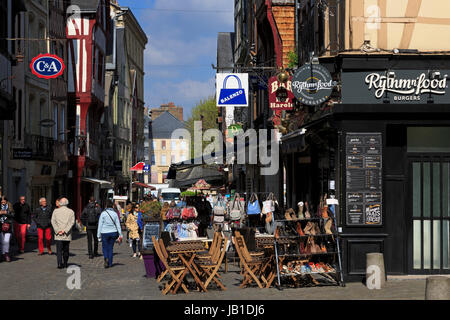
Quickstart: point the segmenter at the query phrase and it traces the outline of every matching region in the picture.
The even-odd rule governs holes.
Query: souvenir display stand
[[[342,271],[341,255],[339,243],[339,235],[336,229],[336,220],[333,207],[322,216],[317,216],[309,215],[300,219],[294,214],[289,216],[286,212],[287,219],[275,220],[276,228],[275,234],[273,240],[274,245],[277,274],[277,286],[280,290],[285,285],[293,287],[299,287],[337,285],[345,286]]]

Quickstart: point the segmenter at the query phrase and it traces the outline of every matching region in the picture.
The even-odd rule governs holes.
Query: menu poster
[[[143,249],[152,249],[153,247],[152,236],[154,236],[158,239],[159,238],[160,228],[160,224],[158,223],[149,223],[144,226],[143,235]]]
[[[348,133],[346,137],[346,209],[347,225],[382,225],[382,137],[381,133]]]

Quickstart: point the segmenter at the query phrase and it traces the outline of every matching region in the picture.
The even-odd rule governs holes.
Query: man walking
[[[89,259],[93,259],[95,255],[98,256],[98,244],[97,231],[99,219],[101,213],[101,209],[99,205],[95,200],[93,196],[91,196],[88,204],[83,210],[81,216],[81,220],[83,224],[86,228],[87,233],[88,249]],[[94,242],[94,248],[92,248],[92,239]]]
[[[34,220],[36,224],[38,233],[38,239],[39,255],[43,255],[44,249],[44,235],[45,237],[47,250],[49,255],[53,254],[52,253],[51,248],[51,242],[52,236],[51,227],[52,209],[50,205],[47,206],[46,198],[42,197],[39,201],[40,206],[35,210],[34,215]]]
[[[26,238],[26,231],[30,228],[31,224],[31,211],[29,205],[25,201],[25,196],[20,196],[19,202],[15,203],[13,207],[15,213],[14,216],[14,226],[15,236],[18,242],[19,252],[24,253],[25,244]]]
[[[60,208],[55,209],[52,216],[51,221],[52,226],[54,231],[57,250],[57,257],[58,269],[67,268],[68,264],[69,254],[69,246],[72,239],[72,228],[74,224],[75,220],[75,215],[74,211],[67,207],[69,203],[68,199],[63,197],[60,201]]]

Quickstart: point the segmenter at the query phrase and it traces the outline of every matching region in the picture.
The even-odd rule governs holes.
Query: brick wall
[[[282,4],[278,4],[273,2],[272,10],[277,27],[279,33],[281,37],[283,49],[283,55],[282,62],[284,67],[287,67],[288,63],[288,53],[291,51],[296,52],[295,43],[295,7],[294,3],[287,2]]]

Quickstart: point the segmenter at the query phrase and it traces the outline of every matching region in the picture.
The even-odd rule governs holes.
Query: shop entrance
[[[434,154],[423,154],[415,156],[410,155],[408,158],[409,167],[409,200],[408,221],[409,273],[414,274],[433,274],[450,273],[450,188],[450,158],[448,154],[444,155]]]

